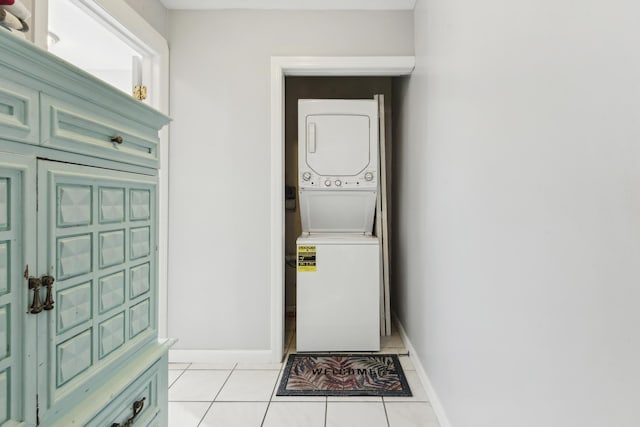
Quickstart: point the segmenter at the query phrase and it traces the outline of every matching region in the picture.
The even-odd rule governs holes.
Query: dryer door
[[[370,137],[370,118],[365,115],[347,115],[315,114],[306,116],[305,124],[306,128],[306,163],[315,173],[321,176],[355,176],[364,171],[370,165],[370,146],[371,142]]]
[[[298,101],[298,156],[299,174],[308,173],[321,179],[328,177],[344,181],[350,178],[363,176],[365,172],[375,173],[377,169],[378,138],[377,103],[373,100],[324,100],[302,99]]]

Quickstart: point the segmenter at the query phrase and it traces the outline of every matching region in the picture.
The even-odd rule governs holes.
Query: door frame
[[[124,0],[75,0],[97,17],[111,31],[136,50],[144,53],[150,61],[142,69],[148,83],[148,104],[166,115],[169,115],[169,49],[167,40],[157,31]],[[159,232],[158,243],[158,333],[160,337],[166,337],[168,332],[168,273],[169,181],[169,124],[159,132],[159,149],[160,161],[158,198],[159,202],[158,225]],[[48,15],[48,0],[34,1],[34,43],[47,51]]]
[[[398,76],[409,75],[415,67],[415,57],[411,56],[325,57],[294,56],[290,57],[274,56],[271,60],[271,102],[270,163],[271,169],[270,178],[271,182],[270,193],[271,204],[270,209],[271,222],[270,231],[270,249],[271,329],[270,345],[271,361],[281,362],[284,354],[285,300],[284,268],[285,264],[285,216],[284,199],[285,173],[284,169],[285,161],[285,117],[284,102],[285,104],[284,83],[285,76]]]

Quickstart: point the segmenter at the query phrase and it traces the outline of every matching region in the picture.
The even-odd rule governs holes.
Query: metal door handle
[[[137,416],[142,412],[144,405],[145,397],[143,397],[143,398],[139,400],[134,402],[132,407],[133,413],[132,417],[129,418],[125,423],[126,424],[114,423],[110,426],[112,427],[128,427],[132,426]]]
[[[35,314],[39,313],[43,310],[43,306],[40,298],[41,278],[28,277],[28,283],[29,289],[33,289],[33,299],[32,303],[30,307],[30,313]]]
[[[44,305],[43,306],[44,310],[52,310],[54,307],[54,301],[52,295],[52,290],[53,284],[55,280],[53,276],[46,275],[41,278],[42,287],[44,285],[47,289]]]

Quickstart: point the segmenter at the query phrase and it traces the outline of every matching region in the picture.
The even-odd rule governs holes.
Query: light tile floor
[[[382,337],[382,353],[398,353],[414,397],[304,397],[276,396],[276,390],[283,372],[284,364],[258,364],[236,363],[205,364],[171,363],[169,367],[169,427],[439,427],[438,422],[399,335],[395,333],[389,337]],[[287,318],[287,354],[295,351],[295,320]]]

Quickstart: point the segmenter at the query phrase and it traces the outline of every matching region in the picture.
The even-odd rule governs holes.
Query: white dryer
[[[318,233],[331,233],[342,232],[371,234],[373,226],[376,202],[378,173],[378,108],[376,100],[298,100],[298,163],[300,207],[303,232]]]
[[[380,268],[378,238],[372,235],[377,193],[378,167],[378,106],[376,100],[298,100],[298,153],[300,210],[303,234],[298,238],[297,291],[297,351],[378,351],[380,346],[379,323]]]

